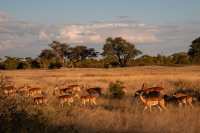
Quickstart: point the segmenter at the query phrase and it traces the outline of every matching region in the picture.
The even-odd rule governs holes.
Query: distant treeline
[[[65,67],[73,68],[71,67],[90,68],[99,68],[122,67],[133,66],[156,65],[168,65],[166,66],[175,65],[181,65],[200,64],[200,37],[194,40],[190,46],[189,52],[183,52],[175,53],[169,56],[160,55],[154,56],[146,55],[142,55],[142,52],[136,48],[134,44],[131,43],[120,37],[114,38],[107,38],[103,47],[103,53],[98,52],[93,48],[89,48],[85,46],[80,45],[72,47],[69,44],[56,41],[54,41],[50,44],[48,49],[43,49],[39,55],[35,58],[27,57],[23,58],[4,56],[6,57],[0,60],[0,69],[4,70],[17,69],[30,69],[47,68],[51,69]]]

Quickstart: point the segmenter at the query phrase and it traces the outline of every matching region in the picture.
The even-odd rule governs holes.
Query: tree
[[[118,38],[108,38],[106,39],[106,43],[104,44],[103,51],[102,55],[105,57],[110,56],[117,60],[117,61],[121,67],[123,67],[127,66],[127,64],[129,60],[134,58],[138,55],[142,53],[142,52],[135,48],[134,44],[131,43],[127,41],[120,37],[116,37]]]
[[[68,53],[69,47],[66,43],[61,43],[57,41],[54,41],[50,44],[49,45],[52,49],[56,56],[62,64],[63,67],[65,63],[65,57]]]
[[[98,53],[99,52],[94,51],[96,50],[92,48],[88,48],[85,46],[77,46],[69,48],[69,52],[67,56],[70,61],[72,64],[73,67],[77,62],[81,62],[86,59],[89,58],[97,57]]]
[[[200,37],[192,41],[192,45],[190,45],[190,50],[189,48],[188,54],[191,58],[193,62],[200,63]]]
[[[20,59],[16,57],[5,56],[5,58],[6,58],[4,62],[3,62],[5,69],[16,69],[19,63],[20,63]]]
[[[43,49],[45,50],[42,50],[39,56],[41,62],[44,68],[48,68],[48,66],[51,61],[55,56],[54,52],[52,50],[48,49]]]
[[[174,64],[189,64],[190,62],[188,54],[184,52],[179,52],[181,53],[176,53],[172,55],[172,60]]]

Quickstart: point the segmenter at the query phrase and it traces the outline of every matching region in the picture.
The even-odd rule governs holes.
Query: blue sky
[[[200,0],[122,0],[62,0],[57,1],[55,0],[17,0],[13,1],[9,0],[1,0],[0,9],[4,11],[8,12],[18,18],[25,20],[29,20],[38,22],[57,23],[81,23],[98,20],[106,20],[114,18],[120,16],[128,16],[132,18],[137,20],[144,21],[147,23],[163,23],[170,22],[195,21],[199,21],[200,4]]]
[[[100,49],[106,36],[121,36],[132,42],[145,53],[154,55],[159,53],[164,54],[170,54],[174,52],[183,51],[187,50],[192,40],[200,36],[200,19],[199,15],[200,9],[200,0],[119,0],[40,0],[17,0],[13,1],[9,0],[0,0],[0,56],[10,55],[13,56],[29,56],[25,54],[30,54],[30,56],[36,56],[41,49],[46,47],[51,40],[65,41],[71,44],[82,44]]]

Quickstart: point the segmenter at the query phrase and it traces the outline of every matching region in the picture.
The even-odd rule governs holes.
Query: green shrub
[[[123,87],[123,82],[119,81],[114,82],[116,83],[110,83],[109,88],[109,92],[112,98],[116,98],[121,99],[125,94],[124,90],[123,92],[124,85]]]

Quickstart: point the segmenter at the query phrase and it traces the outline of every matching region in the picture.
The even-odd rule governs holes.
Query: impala
[[[28,91],[28,94],[29,96],[42,95],[42,91],[41,88],[36,87],[32,87],[34,88],[30,88]]]
[[[183,92],[177,92],[172,96],[174,96],[178,99],[181,99],[182,100],[184,105],[188,105],[192,107],[193,107],[192,101],[193,103],[193,97],[188,95]]]
[[[71,105],[74,101],[74,97],[71,95],[61,95],[63,96],[58,96],[58,99],[61,106],[62,108],[64,105],[64,103],[68,103],[66,104]]]
[[[142,92],[140,95],[140,98],[144,105],[145,106],[143,112],[147,109],[149,108],[151,113],[152,109],[152,106],[157,106],[161,112],[163,108],[164,109],[167,110],[166,105],[165,107],[165,102],[164,98],[160,97],[144,97]]]
[[[179,107],[182,107],[182,105],[188,105],[192,107],[193,107],[192,101],[193,103],[193,98],[190,96],[185,95],[179,96],[177,97],[173,95],[171,96],[165,95],[164,98],[168,103],[174,103],[179,105]]]
[[[12,96],[16,94],[16,88],[13,86],[12,85],[4,87],[4,94],[6,94],[8,96]]]

